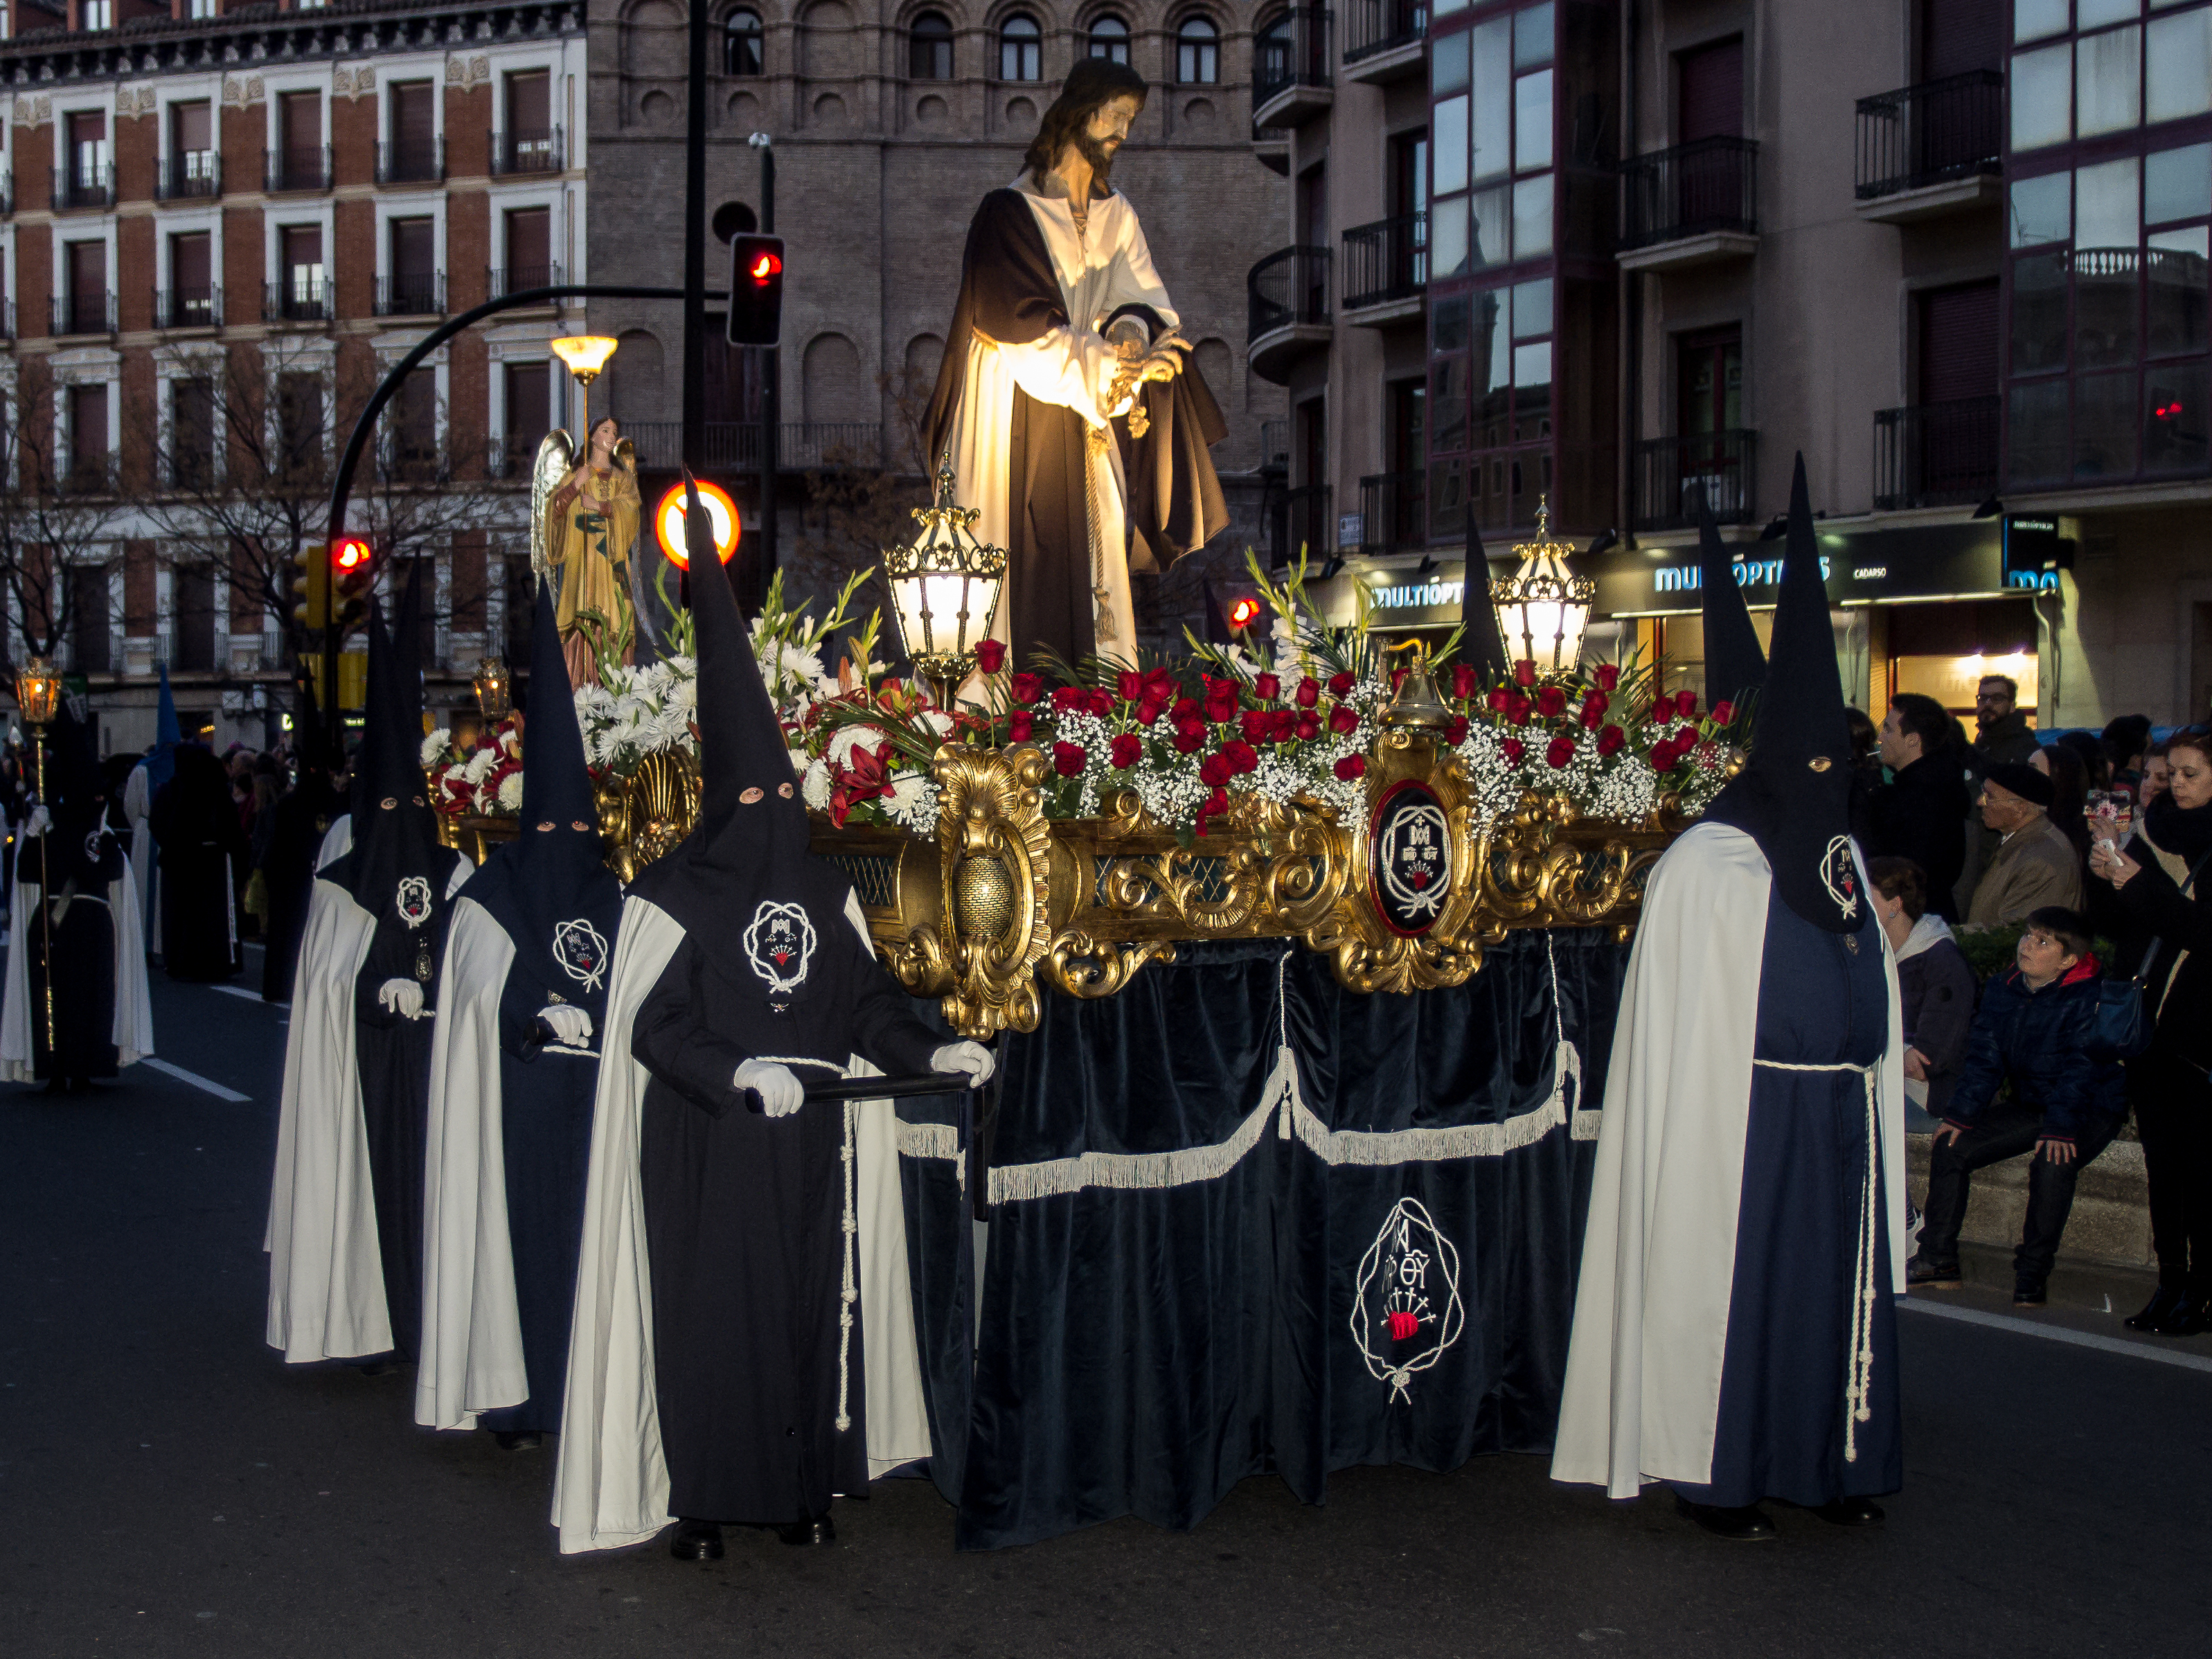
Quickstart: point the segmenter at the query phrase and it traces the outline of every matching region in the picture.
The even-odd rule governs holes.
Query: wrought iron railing
[[[1332,487],[1326,483],[1311,483],[1285,490],[1282,510],[1271,525],[1271,565],[1282,566],[1295,562],[1303,549],[1316,570],[1336,552]]]
[[[1377,557],[1427,544],[1425,474],[1420,471],[1364,476],[1359,480],[1361,510],[1361,553]]]
[[[1330,46],[1334,15],[1328,8],[1297,6],[1281,15],[1267,31],[1255,39],[1253,100],[1255,110],[1295,86],[1328,87],[1334,84]]]
[[[216,198],[222,194],[222,170],[220,153],[211,149],[173,153],[161,158],[157,165],[156,191],[158,199],[169,200]]]
[[[54,167],[52,173],[52,202],[54,210],[109,208],[114,204],[114,171],[112,164]]]
[[[1425,36],[1429,8],[1428,0],[1349,0],[1346,10],[1346,35],[1342,60],[1347,64],[1418,42]]]
[[[489,135],[492,173],[495,175],[537,173],[557,173],[563,169],[562,129],[556,126],[544,129],[520,129],[503,131],[493,131]]]
[[[380,185],[441,181],[446,173],[445,146],[442,139],[380,142],[377,147],[376,182]]]
[[[1426,213],[1415,211],[1345,231],[1342,306],[1346,311],[1413,298],[1424,290],[1427,283]]]
[[[1739,137],[1721,136],[1633,157],[1620,164],[1626,212],[1623,251],[1719,232],[1756,233],[1756,143]]]
[[[374,301],[376,316],[442,316],[446,308],[444,273],[438,272],[386,276],[377,279]]]
[[[116,330],[114,295],[111,294],[63,294],[52,297],[52,331],[56,336],[112,334]]]
[[[1636,451],[1633,484],[1634,527],[1641,531],[1694,526],[1701,497],[1710,507],[1716,522],[1725,524],[1753,521],[1758,434],[1752,429],[1731,428],[1713,433],[1644,441]]]
[[[1293,324],[1328,322],[1329,315],[1329,248],[1295,246],[1278,251],[1253,265],[1248,276],[1248,343],[1275,330]]]
[[[155,326],[168,329],[210,328],[222,325],[222,289],[210,284],[193,287],[182,287],[155,292]]]
[[[293,149],[271,149],[264,151],[264,189],[270,192],[317,191],[328,189],[331,183],[331,148],[325,145]]]
[[[2000,396],[1990,395],[1875,412],[1874,503],[1881,511],[1984,499],[1996,490],[1999,471]]]
[[[264,286],[264,315],[266,319],[300,322],[325,322],[335,317],[335,283],[328,278],[305,279],[296,278],[288,281],[272,282]]]
[[[2004,76],[1984,68],[1857,100],[1856,196],[1865,201],[1978,174],[2001,174],[2004,138]]]
[[[557,263],[548,265],[490,268],[487,270],[487,297],[495,299],[538,288],[559,285],[562,282],[562,268]]]

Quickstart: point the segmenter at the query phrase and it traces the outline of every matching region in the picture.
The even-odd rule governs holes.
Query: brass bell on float
[[[1425,646],[1418,638],[1390,649],[1411,653],[1403,682],[1379,719],[1385,728],[1443,732],[1452,725],[1456,715],[1437,694],[1429,667]]]

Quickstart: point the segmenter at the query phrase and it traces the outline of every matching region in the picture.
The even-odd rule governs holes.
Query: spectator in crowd
[[[2136,810],[2138,814],[2147,811],[2153,801],[2166,792],[2169,786],[2169,770],[2167,745],[2164,741],[2149,744],[2143,756],[2140,782],[2136,800]]]
[[[1922,871],[1929,908],[1948,921],[1959,917],[1954,891],[1965,863],[1966,843],[1962,831],[1971,805],[1960,758],[1948,745],[1952,723],[1946,711],[1932,697],[1905,692],[1893,701],[1878,733],[1880,758],[1893,775],[1892,781],[1872,793],[1867,824],[1866,849],[1872,856],[1909,860]]]
[[[2039,746],[2029,764],[2051,780],[2054,798],[2047,814],[2073,846],[2085,875],[2090,842],[2086,817],[2087,785],[2085,769],[2079,751],[2070,746],[2057,744]]]
[[[1990,769],[1978,801],[1984,824],[2001,838],[1996,853],[1975,887],[1964,925],[1970,927],[2000,926],[2024,921],[2034,910],[2052,906],[2074,909],[2082,903],[2082,874],[2071,842],[2047,815],[2055,796],[2051,779],[2024,763],[2001,763]]]
[[[1990,767],[2005,763],[2026,763],[2038,742],[2023,713],[2017,708],[2018,684],[2008,677],[1994,675],[1983,677],[1978,683],[1975,700],[1978,735],[1972,748],[1977,775],[1985,776]]]
[[[2136,818],[2136,833],[2124,848],[2100,842],[2093,848],[2091,873],[2118,918],[2118,969],[2143,980],[2146,1006],[2156,1018],[2148,1050],[2127,1064],[2127,1088],[2143,1147],[2159,1285],[2149,1303],[2125,1322],[2136,1328],[2179,1337],[2212,1328],[2212,903],[2205,895],[2203,876],[2212,863],[2212,737],[2185,731],[2167,741],[2171,787]]]
[[[2148,717],[2139,714],[2118,716],[2105,726],[2100,741],[2107,765],[2111,786],[2135,789],[2139,783],[2152,729]]]
[[[2087,788],[2102,790],[2110,787],[2111,768],[2100,739],[2085,731],[2069,731],[2058,733],[2054,741],[2056,745],[2070,749],[2083,763]]]
[[[1943,918],[1928,912],[1927,875],[1917,863],[1903,857],[1876,857],[1868,865],[1874,908],[1895,956],[1902,1012],[1909,1132],[1930,1132],[1946,1110],[1965,1054],[1978,991],[1977,977]]]
[[[1964,1066],[1931,1147],[1929,1190],[1918,1252],[1908,1272],[1909,1283],[1933,1287],[1956,1286],[1960,1281],[1957,1245],[1972,1170],[2032,1150],[2026,1219],[2015,1258],[2014,1304],[2041,1306],[2081,1170],[2108,1146],[2126,1115],[2126,1085],[2119,1063],[2092,1056],[2090,1042],[2100,1001],[2088,920],[2074,909],[2045,906],[2033,912],[2016,948],[2015,964],[1990,978],[1972,1024]],[[2009,1098],[1998,1101],[1999,1086],[2009,1083]]]

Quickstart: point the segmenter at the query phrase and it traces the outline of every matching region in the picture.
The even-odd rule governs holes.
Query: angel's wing
[[[626,436],[618,440],[612,452],[614,461],[634,477],[636,471],[636,449],[633,440]]]
[[[530,552],[533,577],[552,580],[557,598],[559,574],[552,565],[548,500],[573,466],[573,443],[565,430],[556,428],[548,434],[540,443],[532,468]]]

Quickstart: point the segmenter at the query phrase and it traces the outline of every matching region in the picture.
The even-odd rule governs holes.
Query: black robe
[[[1018,659],[1046,647],[1072,664],[1097,650],[1088,540],[1085,459],[1086,422],[1073,409],[1038,401],[1015,387],[1009,433],[1009,630]],[[923,430],[932,461],[949,445],[962,400],[969,347],[975,333],[1009,344],[1030,344],[1071,321],[1042,229],[1020,191],[1009,188],[987,194],[971,224],[963,253],[961,286]],[[1226,436],[1227,426],[1195,366],[1189,362],[1170,383],[1148,383],[1142,394],[1151,424],[1144,438],[1132,438],[1124,417],[1112,423],[1128,480],[1132,571],[1163,570],[1224,525],[1227,514],[1208,447]],[[1148,307],[1133,305],[1114,313],[1139,315],[1157,337],[1162,320]]]
[[[99,836],[97,856],[88,857],[85,828],[56,826],[50,837],[55,847],[53,901],[43,919],[36,904],[26,908],[24,936],[10,940],[10,948],[25,951],[34,1078],[114,1079],[120,1058],[113,1037],[116,1002],[115,927],[108,897],[111,884],[125,875],[125,860],[111,834]],[[17,872],[21,881],[41,887],[49,836],[21,842]],[[52,961],[53,1045],[47,1046],[46,992]]]
[[[264,953],[263,997],[270,1002],[289,1002],[312,895],[317,860],[331,823],[346,811],[346,799],[321,775],[303,774],[301,781],[282,797],[273,810],[276,821],[261,867],[269,896],[268,936]]]
[[[842,1367],[846,1428],[839,1430],[845,1109],[816,1104],[778,1120],[752,1109],[732,1080],[747,1058],[790,1060],[802,1082],[835,1075],[855,1052],[889,1074],[922,1073],[944,1040],[924,1024],[842,915],[825,905],[807,905],[817,937],[803,999],[786,1015],[773,1012],[759,985],[718,969],[687,934],[633,1020],[629,1049],[650,1074],[643,1104],[640,1158],[652,1284],[655,1382],[673,1514],[732,1522],[785,1522],[826,1513],[833,1494],[861,1492],[868,1481],[860,1309],[855,1299]],[[732,939],[714,943],[743,972],[744,954]]]
[[[159,885],[163,967],[173,980],[203,982],[230,980],[244,963],[238,933],[235,872],[247,844],[221,762],[196,746],[180,747],[178,774],[155,795],[149,819],[160,854],[163,878]]]

